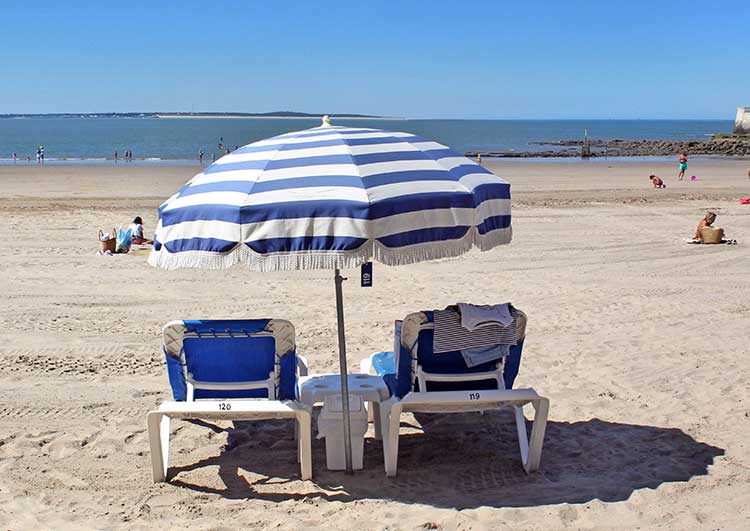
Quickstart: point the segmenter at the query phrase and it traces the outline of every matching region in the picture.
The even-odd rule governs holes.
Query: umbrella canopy
[[[225,156],[203,170],[160,207],[153,251],[148,259],[151,265],[168,269],[187,267],[214,269],[228,268],[242,261],[257,271],[354,267],[373,258],[389,266],[462,255],[475,245],[484,251],[511,241],[510,184],[472,161],[441,144],[411,134],[373,129],[325,126],[286,134],[244,146]]]
[[[485,251],[511,240],[510,184],[447,147],[412,134],[361,128],[332,127],[325,117],[322,127],[286,134],[244,146],[207,167],[161,206],[149,264],[167,269],[183,268],[224,269],[241,262],[258,271],[326,268],[335,270],[335,281],[342,398],[348,393],[341,268],[355,267],[373,258],[390,266],[461,255],[476,246]],[[348,400],[342,400],[346,467],[351,473],[351,444]]]

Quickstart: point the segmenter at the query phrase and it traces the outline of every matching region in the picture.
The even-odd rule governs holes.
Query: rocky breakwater
[[[706,140],[689,140],[683,141],[661,140],[588,140],[592,158],[608,156],[673,156],[683,151],[691,155],[750,156],[750,135],[718,135]],[[496,151],[466,152],[466,156],[526,158],[535,157],[547,158],[554,157],[581,157],[581,150],[584,144],[584,140],[561,140],[559,141],[548,141],[530,142],[529,145],[548,146],[558,148],[553,150],[516,152]]]

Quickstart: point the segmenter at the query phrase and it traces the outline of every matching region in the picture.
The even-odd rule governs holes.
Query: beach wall
[[[750,134],[750,107],[738,107],[737,113],[734,126],[733,133],[736,134]]]

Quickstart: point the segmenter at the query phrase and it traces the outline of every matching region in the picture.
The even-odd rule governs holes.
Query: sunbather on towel
[[[694,239],[702,241],[703,239],[701,231],[704,227],[709,227],[713,224],[716,219],[717,215],[713,212],[707,212],[703,219],[699,223],[695,232]]]
[[[146,239],[145,237],[142,218],[139,216],[137,216],[129,227],[131,231],[133,244],[153,244],[153,240]]]
[[[689,241],[692,243],[705,243],[703,233],[703,229],[707,228],[711,228],[715,231],[719,231],[720,242],[728,244],[737,244],[736,240],[725,238],[724,231],[722,228],[713,228],[712,225],[716,219],[717,215],[712,212],[707,212],[704,218],[699,223],[697,227],[696,232],[692,240]],[[719,241],[712,241],[708,243],[719,243]]]

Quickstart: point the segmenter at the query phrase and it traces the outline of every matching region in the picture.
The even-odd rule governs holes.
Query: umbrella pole
[[[335,268],[335,284],[338,334],[339,354],[341,381],[343,418],[344,423],[344,442],[346,473],[353,474],[352,461],[351,434],[349,398],[348,386],[348,374],[346,358],[346,350],[343,307],[342,282],[347,279],[342,277],[338,268]]]

